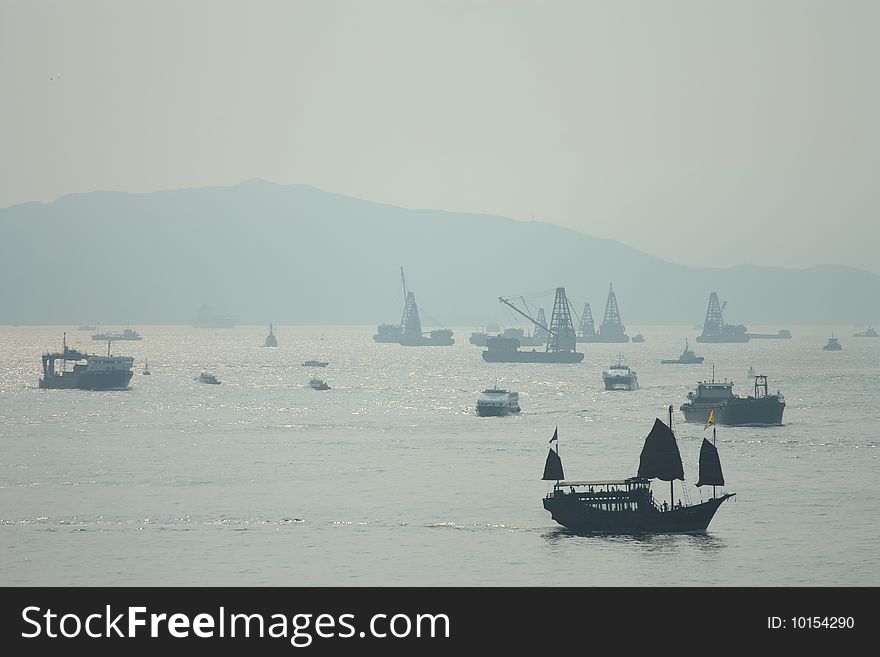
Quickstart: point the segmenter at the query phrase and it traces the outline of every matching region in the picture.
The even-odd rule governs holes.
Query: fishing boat
[[[853,333],[853,337],[880,337],[877,332],[872,326],[868,326],[868,327],[865,331]]]
[[[713,380],[699,382],[696,392],[688,392],[688,401],[679,407],[688,423],[703,423],[713,414],[719,424],[731,426],[756,426],[781,425],[786,404],[782,393],[769,394],[767,375],[755,375],[754,380],[754,395],[743,396],[735,395],[732,391],[734,383],[731,381],[715,382],[713,366]]]
[[[636,390],[639,388],[636,372],[625,364],[622,354],[618,354],[618,359],[617,363],[610,365],[602,374],[603,382],[606,390]]]
[[[314,360],[307,360],[302,363],[302,366],[317,367],[325,367],[330,363],[326,361]]]
[[[540,313],[537,321],[526,312],[517,307],[507,299],[499,297],[499,301],[513,309],[537,326],[536,335],[542,330],[546,332],[547,341],[543,350],[520,350],[521,342],[515,338],[494,337],[487,340],[487,349],[480,354],[485,362],[518,363],[577,363],[583,360],[584,354],[576,351],[576,337],[571,318],[571,312],[564,288],[560,287],[557,289],[549,328],[542,323]]]
[[[309,383],[310,387],[316,390],[329,390],[330,386],[319,378],[313,377]]]
[[[475,410],[479,416],[505,416],[518,413],[522,410],[518,403],[518,393],[509,391],[505,389],[491,388],[483,391],[476,404]]]
[[[842,345],[838,342],[840,341],[832,335],[828,340],[826,344],[823,346],[823,350],[828,351],[839,351],[843,349]]]
[[[269,347],[277,347],[278,344],[277,339],[274,333],[274,328],[271,323],[269,329],[269,333],[265,340],[264,346]]]
[[[704,357],[696,355],[693,351],[689,349],[689,345],[686,339],[686,345],[681,355],[676,359],[665,359],[660,361],[661,364],[699,364],[704,361]]]
[[[558,447],[558,431],[554,431],[542,479],[555,482],[553,489],[543,500],[543,505],[557,523],[576,533],[612,533],[627,534],[650,533],[701,533],[705,531],[721,504],[736,494],[727,492],[717,497],[717,487],[725,485],[715,440],[715,430],[713,421],[713,442],[703,439],[700,452],[698,487],[712,486],[712,498],[691,504],[687,490],[682,484],[682,495],[686,502],[675,502],[674,480],[685,480],[681,457],[671,425],[673,408],[669,406],[669,426],[657,418],[643,445],[637,475],[623,479],[607,480],[566,481]],[[656,501],[651,488],[652,479],[670,482],[669,501]]]
[[[645,340],[644,336],[640,333],[638,333],[630,340],[634,343],[641,343],[645,342]]]
[[[202,383],[207,384],[215,385],[220,383],[216,376],[208,372],[202,372],[196,380]]]

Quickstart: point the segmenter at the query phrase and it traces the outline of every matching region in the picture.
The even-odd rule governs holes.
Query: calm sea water
[[[578,365],[486,364],[468,340],[469,329],[456,330],[453,348],[409,348],[372,342],[373,327],[276,327],[279,348],[262,348],[266,327],[202,330],[185,327],[138,326],[145,340],[114,344],[114,353],[135,356],[136,372],[129,392],[38,390],[41,352],[60,347],[62,327],[0,327],[0,585],[662,585],[880,585],[880,494],[876,481],[880,455],[880,339],[849,338],[855,327],[835,327],[845,351],[821,351],[832,327],[792,327],[793,340],[753,341],[744,345],[698,345],[692,327],[638,327],[648,340],[641,344],[581,346],[587,357]],[[540,503],[549,486],[540,480],[549,440],[558,425],[561,455],[568,478],[614,478],[634,475],[645,434],[670,403],[678,407],[698,380],[710,377],[713,362],[717,379],[732,378],[739,393],[748,393],[748,368],[767,374],[787,400],[783,427],[718,429],[718,446],[732,500],[723,505],[704,536],[586,537],[569,534],[553,522]],[[481,390],[496,385],[519,391],[523,412],[514,418],[479,418],[472,410]],[[702,426],[686,424],[676,409],[676,429],[692,501],[702,494],[694,486]],[[600,373],[621,351],[639,375],[640,391],[604,392]],[[706,362],[698,366],[662,366],[658,360],[679,355],[686,336]],[[68,339],[92,351],[107,347],[70,328]],[[215,373],[223,384],[211,387],[193,380],[204,368]],[[316,371],[333,389],[314,391],[306,383]],[[300,365],[311,357],[331,361],[320,371]],[[668,498],[668,483],[654,484],[655,496]],[[153,375],[140,373],[146,358]]]

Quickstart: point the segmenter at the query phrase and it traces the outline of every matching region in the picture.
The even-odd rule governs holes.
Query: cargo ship
[[[144,339],[137,331],[130,328],[126,328],[120,333],[109,332],[101,333],[97,333],[91,336],[93,341],[120,341],[124,340],[137,341]]]
[[[126,390],[132,377],[133,356],[113,356],[110,352],[110,344],[108,340],[108,352],[106,356],[84,353],[66,346],[66,332],[63,338],[63,348],[61,352],[45,353],[42,357],[43,376],[39,381],[39,388],[52,389],[113,390]]]
[[[730,426],[752,426],[781,425],[785,406],[784,396],[779,392],[769,395],[766,375],[755,375],[754,394],[744,397],[732,394],[733,381],[716,382],[714,378],[710,381],[699,382],[696,392],[688,392],[688,401],[680,407],[686,421],[692,423],[705,423],[713,410],[715,419],[720,424]]]

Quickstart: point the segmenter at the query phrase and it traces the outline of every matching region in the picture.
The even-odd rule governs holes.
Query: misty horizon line
[[[342,192],[330,191],[309,183],[281,183],[262,177],[252,177],[235,183],[193,186],[164,187],[146,191],[137,191],[102,189],[86,191],[68,192],[47,201],[34,200],[21,202],[0,208],[0,212],[33,205],[49,206],[62,202],[66,199],[92,195],[119,195],[135,197],[157,194],[193,191],[224,190],[251,185],[265,185],[282,188],[303,189],[313,190],[323,194],[364,203],[407,211],[445,213],[452,215],[464,213],[492,219],[499,219],[524,224],[536,223],[549,225],[560,230],[571,232],[598,240],[621,245],[653,258],[657,258],[669,263],[686,267],[695,267],[693,265],[659,256],[623,241],[586,232],[558,223],[542,219],[520,219],[504,215],[490,213],[443,209],[424,206],[407,206],[353,195]],[[731,270],[743,268],[777,269],[784,271],[807,271],[818,268],[829,267],[842,267],[868,273],[880,277],[879,273],[849,264],[829,262],[816,262],[805,266],[772,266],[743,263],[726,266],[698,267],[702,269]]]

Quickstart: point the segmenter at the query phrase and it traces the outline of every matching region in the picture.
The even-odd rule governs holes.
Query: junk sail
[[[704,438],[702,443],[699,460],[699,478],[697,484],[698,487],[703,485],[720,486],[724,486],[724,480],[717,448],[710,442]]]
[[[557,452],[551,447],[546,460],[542,480],[551,480],[558,481],[564,479],[564,474],[561,460]]]
[[[656,478],[666,481],[677,479],[684,480],[684,475],[681,457],[672,430],[659,419],[656,419],[653,427],[646,439],[641,453],[638,474],[639,478]]]

